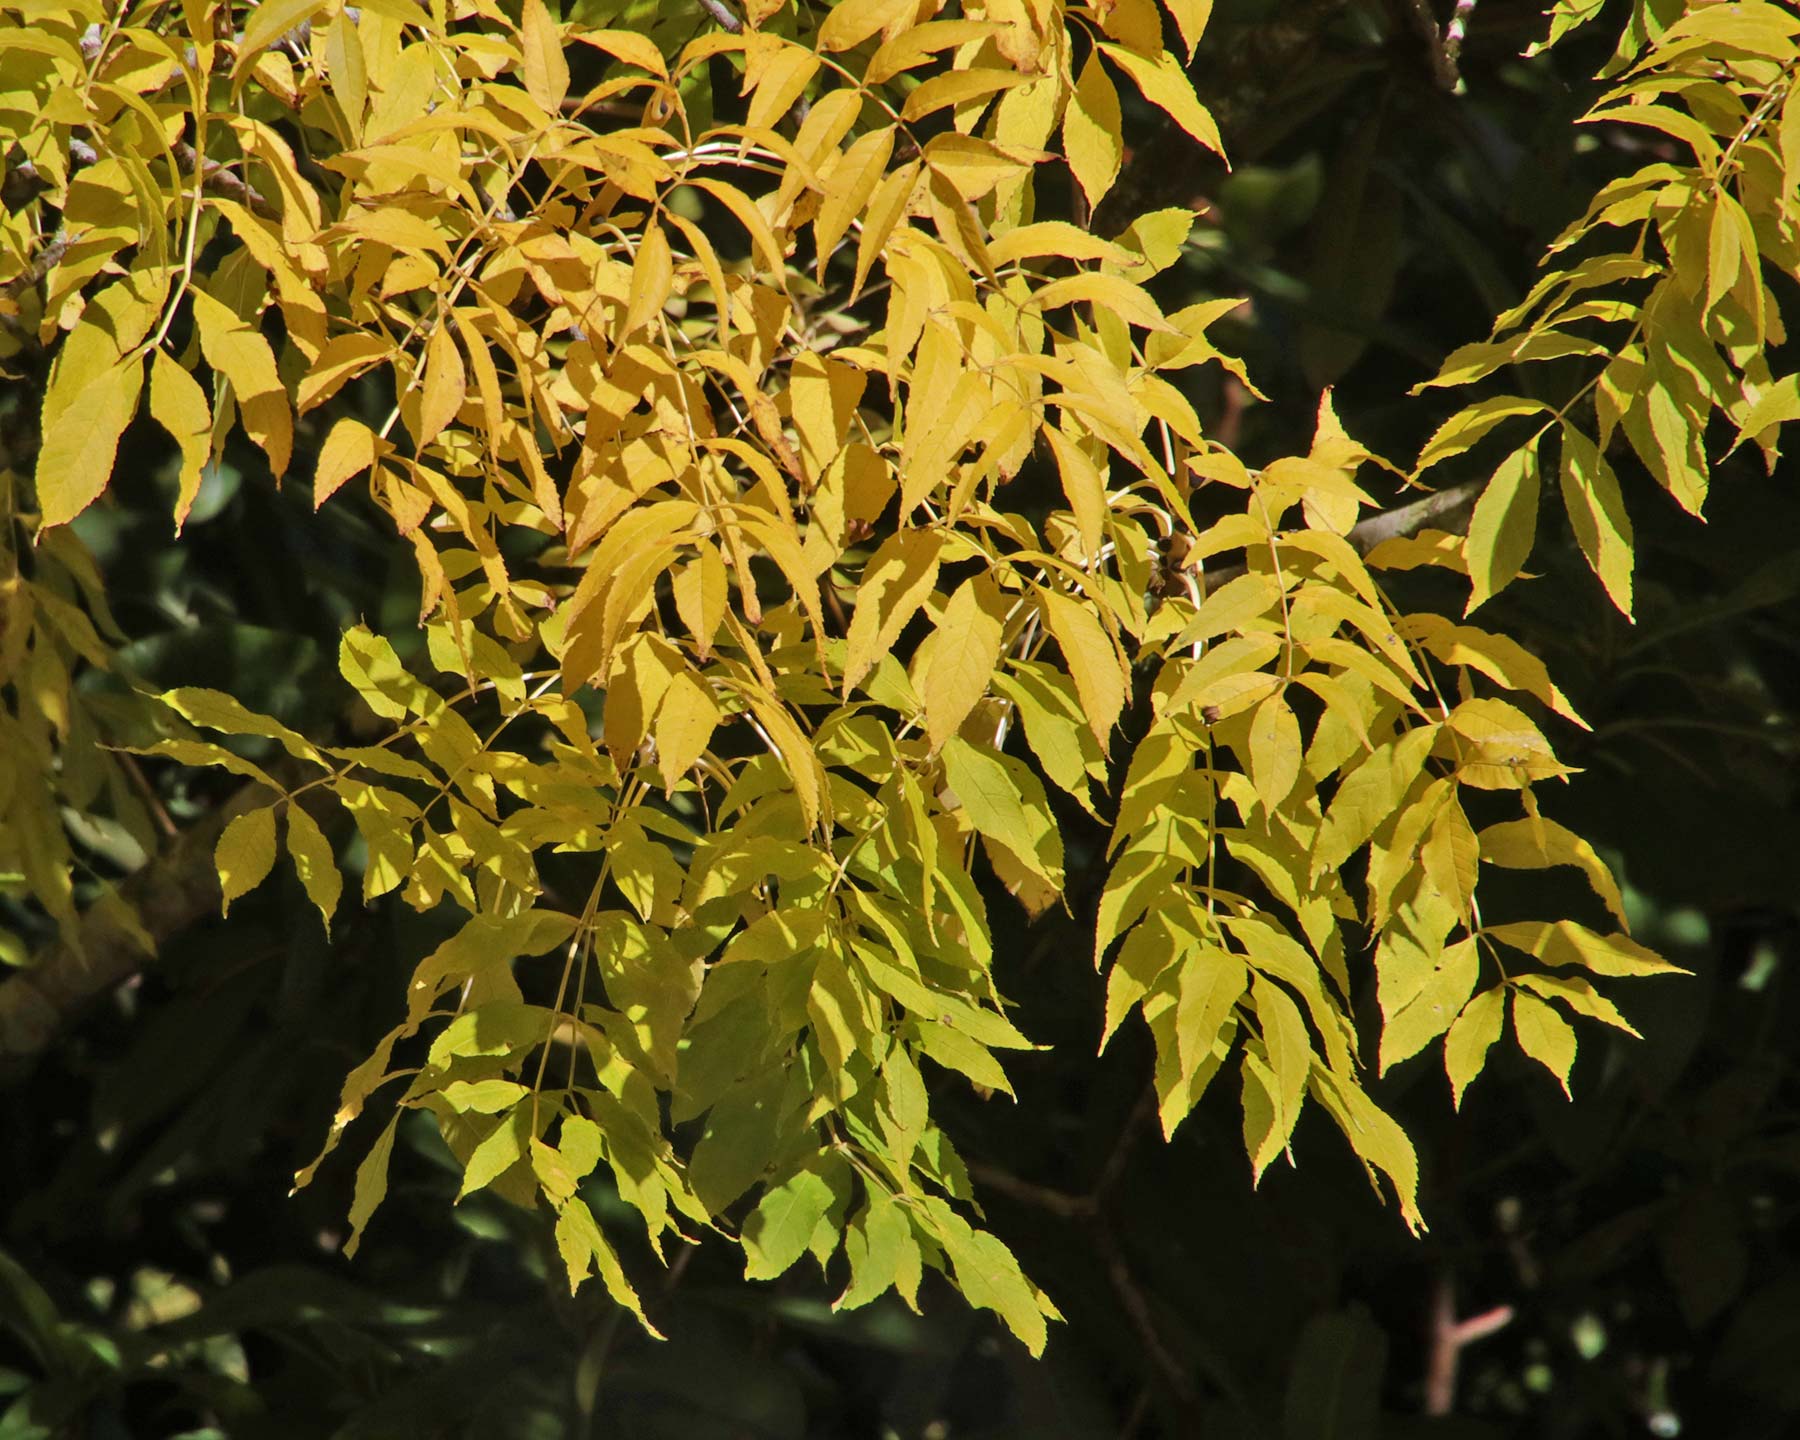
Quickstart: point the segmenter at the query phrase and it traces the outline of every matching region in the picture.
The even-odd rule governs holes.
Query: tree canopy
[[[736,1343],[720,1313],[904,1356],[943,1350],[954,1290],[1051,1369],[1010,1361],[1024,1425],[1038,1374],[1074,1373],[1057,1424],[1350,1436],[1386,1408],[1518,1417],[1565,1384],[1545,1336],[1594,1360],[1630,1315],[1569,1298],[1640,1244],[1659,1247],[1674,1313],[1720,1345],[1708,1374],[1779,1412],[1797,1398],[1758,1358],[1800,1270],[1780,1269],[1734,1320],[1755,1234],[1788,1203],[1776,1181],[1724,1179],[1725,1156],[1792,1171],[1793,1137],[1729,1130],[1779,1102],[1784,1070],[1760,1002],[1694,999],[1769,988],[1793,912],[1779,856],[1791,835],[1793,504],[1771,477],[1800,400],[1781,311],[1800,270],[1800,16],[1766,0],[1471,5],[1002,0],[182,4],[0,5],[5,161],[0,359],[7,371],[0,683],[0,1062],[43,1119],[16,1121],[21,1155],[74,1146],[54,1175],[20,1186],[0,1267],[26,1354],[0,1434],[38,1435],[156,1405],[193,1433],[279,1434],[286,1386],[347,1433],[587,1433],[621,1414],[695,1434],[681,1357]],[[834,1433],[823,1415],[737,1361],[720,1433]],[[1610,1405],[1667,1424],[1669,1371],[1701,1343],[1659,1337],[1618,1351]],[[1424,1359],[1383,1390],[1383,1356],[1407,1325],[1358,1274],[1428,1266]],[[1681,1104],[1700,1181],[1634,1194],[1631,1137]],[[118,1274],[70,1271],[68,1199],[100,1194]],[[1459,1392],[1459,1352],[1548,1293],[1560,1304]],[[471,1285],[527,1358],[502,1380],[474,1354]],[[299,1229],[266,1248],[199,1237],[281,1204]],[[1533,1237],[1598,1224],[1551,1280]],[[1262,1277],[1287,1288],[1232,1336],[1232,1301]],[[1458,1272],[1513,1301],[1459,1321]],[[126,1238],[151,1215],[180,1239],[139,1264]],[[1280,1251],[1284,1226],[1309,1233],[1317,1273]],[[702,1266],[714,1314],[674,1289]],[[1723,1064],[1716,1097],[1684,1073]]]

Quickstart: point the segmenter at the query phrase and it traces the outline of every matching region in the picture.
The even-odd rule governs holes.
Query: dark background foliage
[[[1146,1103],[1149,1039],[1132,1024],[1096,1059],[1102,988],[1086,956],[1098,834],[1070,831],[1071,911],[1031,924],[996,902],[999,981],[1043,1051],[1017,1059],[1018,1105],[951,1086],[944,1113],[995,1224],[1069,1318],[1036,1365],[989,1318],[928,1283],[922,1319],[893,1301],[834,1317],[841,1277],[796,1271],[774,1287],[744,1284],[725,1246],[684,1251],[660,1274],[615,1201],[615,1236],[668,1343],[652,1342],[592,1287],[569,1299],[542,1220],[485,1193],[452,1208],[457,1172],[421,1115],[402,1128],[393,1193],[354,1263],[341,1257],[350,1165],[290,1199],[292,1175],[318,1148],[344,1072],[386,1026],[435,922],[390,905],[344,916],[329,946],[291,879],[241,901],[241,919],[190,929],[5,1094],[0,1130],[0,1440],[71,1436],[918,1437],[1191,1435],[1326,1440],[1381,1436],[1785,1436],[1800,1422],[1799,1090],[1795,1080],[1795,714],[1800,711],[1800,503],[1744,452],[1718,468],[1707,525],[1690,521],[1642,475],[1626,475],[1640,541],[1638,621],[1620,620],[1565,537],[1548,530],[1534,579],[1506,591],[1488,622],[1540,652],[1593,729],[1554,736],[1577,775],[1562,809],[1621,869],[1637,933],[1696,973],[1633,987],[1624,1005],[1644,1041],[1584,1028],[1572,1104],[1517,1057],[1498,1058],[1457,1115],[1431,1058],[1399,1066],[1380,1092],[1419,1142],[1429,1236],[1418,1242],[1377,1202],[1339,1138],[1303,1120],[1293,1155],[1252,1190],[1231,1095],[1216,1091],[1166,1145]],[[1199,397],[1211,428],[1254,462],[1304,444],[1325,383],[1352,433],[1383,454],[1408,459],[1441,415],[1406,391],[1524,290],[1545,243],[1602,182],[1644,158],[1574,126],[1623,16],[1612,12],[1546,57],[1519,58],[1544,25],[1533,0],[1485,0],[1472,15],[1461,96],[1435,83],[1410,0],[1239,0],[1222,6],[1193,71],[1237,158],[1229,177],[1141,115],[1128,115],[1131,201],[1195,205],[1203,223],[1169,290],[1251,297],[1226,328],[1269,402],[1213,377]],[[147,428],[129,436],[112,501],[79,522],[107,574],[133,677],[149,685],[214,684],[315,734],[355,726],[332,664],[338,632],[360,618],[402,640],[416,606],[412,563],[348,497],[314,518],[296,486],[278,492],[248,449],[209,481],[181,545],[166,543],[174,465]],[[216,797],[171,793],[162,800],[178,823]],[[29,392],[11,386],[0,424],[16,425]]]

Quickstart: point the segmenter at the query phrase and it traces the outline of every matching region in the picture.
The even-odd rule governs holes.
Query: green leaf
[[[844,1245],[851,1269],[851,1281],[833,1305],[834,1310],[854,1309],[872,1302],[894,1284],[899,1274],[903,1254],[910,1249],[916,1257],[917,1249],[905,1211],[883,1191],[870,1187],[865,1206],[846,1230]]]
[[[745,1223],[741,1239],[747,1256],[746,1279],[771,1279],[787,1271],[807,1250],[816,1228],[832,1206],[834,1191],[823,1175],[813,1168],[798,1170],[779,1185],[767,1190]]]
[[[272,868],[276,856],[274,806],[263,806],[236,816],[225,828],[215,849],[215,865],[219,874],[222,892],[222,914],[228,914],[230,902],[261,884]]]

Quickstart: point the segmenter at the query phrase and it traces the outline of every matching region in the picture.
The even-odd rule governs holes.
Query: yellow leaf
[[[1088,55],[1062,120],[1063,145],[1068,162],[1091,208],[1096,207],[1110,189],[1122,164],[1122,115],[1116,90],[1095,53]]]
[[[258,886],[271,870],[275,857],[275,814],[273,806],[262,806],[234,817],[224,830],[215,848],[214,863],[220,879],[222,894],[222,914],[227,914],[232,901]]]
[[[1410,730],[1371,753],[1343,777],[1314,841],[1311,873],[1315,877],[1340,867],[1397,809],[1422,768],[1440,727],[1426,724]]]
[[[1264,1143],[1251,1158],[1257,1179],[1289,1140],[1302,1108],[1313,1060],[1311,1039],[1297,1005],[1280,985],[1259,973],[1253,980],[1253,997],[1274,1088],[1269,1097],[1276,1107],[1276,1119]]]
[[[672,793],[679,780],[691,770],[705,751],[722,716],[706,682],[684,669],[671,678],[658,712],[654,731],[658,762],[667,789]]]
[[[284,473],[292,453],[293,425],[289,400],[278,374],[273,353],[261,334],[238,318],[235,313],[203,291],[192,290],[193,314],[199,329],[202,351],[209,365],[228,379],[235,393],[244,429],[267,455],[275,476]]]
[[[1502,461],[1478,499],[1471,517],[1465,554],[1473,586],[1466,613],[1472,611],[1516,578],[1530,553],[1535,538],[1540,488],[1538,437],[1534,438]]]
[[[755,689],[746,689],[745,699],[787,768],[808,832],[818,825],[827,796],[822,768],[810,742],[784,706]]]
[[[820,48],[827,51],[838,52],[853,48],[902,17],[915,11],[913,0],[844,0],[829,6],[816,38]]]
[[[819,273],[822,281],[824,270],[838,244],[847,232],[852,219],[864,214],[870,198],[885,173],[894,146],[894,129],[889,126],[859,136],[820,176],[824,196],[814,223],[814,236],[819,259]]]
[[[561,31],[541,0],[524,0],[521,15],[521,38],[524,80],[528,94],[548,113],[556,114],[568,92],[570,80],[567,63],[563,53]]]
[[[327,933],[342,892],[342,877],[336,866],[331,845],[311,816],[299,804],[290,802],[287,808],[287,839],[289,852],[303,887],[322,915]]]
[[[1505,988],[1496,986],[1470,999],[1450,1027],[1445,1039],[1444,1056],[1446,1072],[1452,1087],[1454,1105],[1457,1109],[1468,1086],[1484,1067],[1487,1053],[1501,1035],[1505,1018]]]
[[[1632,612],[1633,534],[1615,473],[1590,439],[1573,426],[1564,425],[1560,474],[1562,493],[1572,527],[1583,552],[1617,608],[1629,618]]]
[[[37,459],[36,483],[43,526],[66,524],[88,507],[105,490],[113,471],[119,439],[136,412],[143,381],[142,356],[112,363],[96,374],[73,373],[60,364],[44,405],[47,412],[56,404],[61,414],[47,425]],[[79,388],[79,403],[64,405],[56,390],[71,385]]]
[[[1577,1040],[1573,1028],[1546,1002],[1515,989],[1512,996],[1514,1033],[1524,1053],[1540,1063],[1555,1076],[1567,1096],[1572,1099],[1569,1076],[1577,1051]]]
[[[851,299],[858,297],[875,260],[886,252],[895,227],[910,205],[922,167],[922,161],[913,160],[887,175],[881,182],[870,199],[863,217]]]
[[[843,687],[846,697],[898,639],[901,631],[935,587],[945,540],[939,531],[908,529],[891,536],[870,559],[863,573],[847,638]]]
[[[693,640],[702,659],[710,656],[713,640],[723,619],[728,595],[728,576],[723,562],[716,548],[704,543],[693,558],[675,573],[672,585],[677,612]]]
[[[1211,115],[1198,99],[1180,61],[1172,54],[1166,52],[1153,61],[1119,45],[1104,43],[1098,47],[1130,76],[1147,101],[1161,109],[1194,139],[1221,156],[1225,153],[1218,130]]]
[[[314,478],[315,510],[350,478],[373,465],[383,447],[374,432],[362,421],[346,416],[337,421],[321,446]]]
[[[322,10],[338,8],[337,4],[326,5],[325,0],[265,0],[250,11],[238,45],[238,61],[234,71],[240,75],[246,67],[254,62],[256,55],[287,33]]]
[[[914,681],[924,704],[928,733],[934,750],[940,749],[958,730],[987,691],[1001,658],[1006,608],[1004,598],[991,576],[982,574],[965,581],[951,597],[938,620],[924,677]]]
[[[1153,299],[1140,287],[1118,276],[1095,271],[1087,271],[1050,282],[1034,292],[1030,304],[1041,311],[1078,303],[1091,303],[1101,311],[1108,312],[1133,325],[1156,331],[1174,333],[1174,328],[1163,315]]]
[[[375,209],[357,209],[329,231],[328,235],[347,234],[378,243],[405,254],[436,256],[445,261],[450,260],[450,248],[445,234],[422,216],[394,204]]]
[[[1209,21],[1213,6],[1212,0],[1162,0],[1174,18],[1187,50],[1187,58],[1191,59]]]
[[[1045,425],[1042,431],[1057,461],[1063,488],[1081,538],[1084,564],[1091,568],[1096,561],[1105,539],[1105,525],[1108,509],[1105,481],[1097,465],[1082,446],[1057,427]]]
[[[902,108],[902,119],[910,123],[949,106],[960,106],[976,100],[985,100],[995,94],[1025,83],[1031,78],[1012,71],[978,67],[951,71],[928,78],[909,94]]]
[[[660,315],[671,294],[673,279],[672,253],[661,225],[651,223],[640,236],[632,267],[628,305],[618,338],[622,343],[641,327],[649,324]]]
[[[1301,768],[1302,744],[1298,721],[1283,695],[1277,692],[1263,701],[1252,716],[1249,737],[1249,769],[1253,785],[1266,810],[1273,813],[1293,789]]]
[[[803,94],[807,85],[817,73],[820,65],[818,57],[803,46],[782,42],[778,52],[760,69],[745,121],[750,128],[770,128],[783,119]]]
[[[174,438],[183,457],[173,518],[178,534],[191,508],[201,482],[202,470],[209,456],[213,418],[203,390],[190,374],[158,347],[152,353],[148,408],[153,418]]]
[[[881,46],[871,58],[864,75],[865,86],[880,85],[917,64],[929,55],[975,43],[1004,32],[1007,27],[988,21],[955,19],[930,21],[901,31]]]
[[[467,391],[467,378],[461,355],[447,324],[438,324],[426,345],[424,378],[419,413],[419,432],[415,446],[422,451],[453,420],[463,404]]]
[[[577,29],[569,32],[570,39],[605,51],[625,63],[645,70],[660,77],[666,77],[668,72],[666,62],[660,50],[648,36],[633,31],[612,29],[585,31]]]
[[[1116,647],[1096,616],[1092,607],[1049,589],[1038,592],[1047,625],[1062,650],[1067,669],[1073,680],[1087,722],[1104,751],[1126,700],[1126,671]]]

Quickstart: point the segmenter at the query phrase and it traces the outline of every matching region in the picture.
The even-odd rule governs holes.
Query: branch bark
[[[150,961],[136,936],[106,907],[89,907],[78,924],[79,950],[59,940],[46,947],[29,967],[0,982],[0,1088],[21,1082],[68,1024],[90,1004],[136,974]],[[220,834],[233,818],[279,798],[259,783],[250,782],[232,794],[217,810],[190,827],[120,886],[123,896],[158,947],[218,907],[222,895],[212,856]]]

